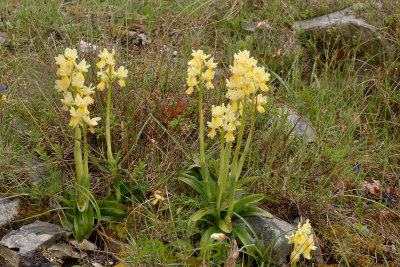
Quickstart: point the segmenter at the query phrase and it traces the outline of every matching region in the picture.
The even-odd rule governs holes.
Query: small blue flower
[[[1,86],[2,90],[2,94],[6,94],[7,93],[6,86],[7,85],[3,84]]]
[[[355,168],[355,172],[358,174],[360,172],[361,168],[361,164],[358,164]]]
[[[393,203],[393,200],[394,198],[392,194],[389,194],[387,197],[386,201],[390,203]]]

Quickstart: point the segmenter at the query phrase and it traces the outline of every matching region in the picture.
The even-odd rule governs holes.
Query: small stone
[[[8,198],[6,199],[0,199],[0,227],[1,227],[5,226],[8,222],[12,221],[18,214],[20,209],[20,200],[17,198]]]
[[[119,254],[124,248],[128,247],[128,245],[122,242],[115,240],[111,239],[107,239],[106,241],[105,239],[105,251],[108,253]]]
[[[4,42],[9,41],[7,39],[1,36],[0,37],[0,44],[2,43],[6,43]]]
[[[83,250],[89,251],[98,250],[98,247],[96,245],[85,239],[83,239],[83,240],[80,244],[78,241],[74,240],[70,241],[71,245],[72,245],[78,249]]]
[[[40,246],[43,247],[49,246],[56,241],[59,237],[65,233],[64,229],[57,225],[41,221],[37,221],[31,224],[26,225],[5,235],[1,241],[0,240],[0,244],[9,248],[15,248],[19,249],[18,255],[25,256],[30,254]]]
[[[313,126],[310,120],[305,117],[300,115],[296,110],[285,107],[280,108],[276,108],[275,112],[273,116],[272,122],[277,124],[277,127],[283,127],[288,134],[290,131],[290,138],[295,138],[296,136],[308,143],[314,142],[316,138],[316,134]]]
[[[57,258],[62,258],[60,259],[67,258],[71,258],[82,259],[86,257],[88,255],[84,252],[79,252],[75,251],[72,247],[67,244],[63,243],[58,243],[60,244],[54,244],[50,246],[47,250],[50,254]]]
[[[0,266],[5,266],[18,267],[20,263],[21,259],[17,252],[0,245]]]
[[[50,176],[46,171],[47,168],[44,163],[34,159],[31,159],[29,163],[29,171],[27,172],[28,178],[29,176],[31,183],[40,182],[44,180]]]
[[[289,235],[296,231],[296,227],[276,217],[271,218],[267,218],[262,216],[251,216],[246,218],[248,225],[252,228],[252,232],[241,220],[237,219],[233,220],[233,224],[242,227],[252,236],[254,244],[257,244],[257,240],[253,235],[253,230],[256,235],[261,244],[262,249],[266,249],[273,243],[272,247],[272,251],[270,250],[266,253],[265,263],[280,265],[282,266],[286,264],[288,257],[291,252],[291,246],[288,242],[286,235]]]

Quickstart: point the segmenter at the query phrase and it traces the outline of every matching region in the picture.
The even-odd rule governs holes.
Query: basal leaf
[[[256,195],[251,195],[243,198],[238,201],[234,204],[233,210],[236,211],[237,211],[247,206],[254,206],[265,197],[264,196],[263,194],[254,194]]]

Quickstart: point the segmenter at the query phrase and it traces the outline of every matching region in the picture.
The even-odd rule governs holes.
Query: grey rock
[[[32,183],[36,182],[40,182],[44,179],[49,177],[50,176],[46,171],[47,167],[46,169],[45,163],[39,161],[34,159],[32,159],[29,163],[30,166],[28,171],[27,174],[30,179],[30,180]]]
[[[104,243],[105,246],[104,247],[106,252],[109,253],[117,254],[128,247],[128,244],[112,239],[106,239]]]
[[[0,266],[6,266],[17,267],[20,265],[21,257],[17,252],[0,245]]]
[[[305,117],[300,115],[296,110],[285,107],[280,108],[276,108],[272,120],[274,124],[277,124],[277,127],[281,127],[285,132],[290,133],[290,138],[294,138],[297,137],[309,143],[314,142],[316,138],[316,133],[312,124],[310,120]]]
[[[371,52],[379,52],[386,51],[387,47],[384,42],[381,35],[378,32],[376,28],[363,19],[353,15],[353,8],[347,8],[347,9],[322,16],[301,21],[294,22],[293,28],[298,31],[304,31],[306,35],[313,38],[319,42],[325,42],[331,38],[335,38],[338,35],[348,43],[357,45],[362,53]]]
[[[17,198],[9,198],[7,199],[0,199],[0,227],[1,227],[5,226],[8,222],[13,220],[18,214],[20,209],[20,200]]]
[[[31,224],[26,225],[5,235],[0,242],[0,244],[9,248],[18,248],[19,250],[18,254],[24,256],[31,254],[34,251],[40,246],[45,247],[49,246],[56,241],[59,237],[65,233],[64,229],[58,225],[52,224],[45,222],[37,221]]]
[[[98,250],[98,247],[94,244],[85,239],[82,239],[84,240],[80,243],[76,240],[74,240],[70,241],[71,245],[80,250],[92,251],[97,250]]]
[[[85,252],[81,251],[79,252],[74,249],[69,245],[65,243],[61,243],[57,244],[54,244],[50,246],[47,250],[49,252],[55,257],[63,259],[64,258],[71,258],[82,259],[86,257],[87,255]]]
[[[0,44],[4,43],[8,41],[9,40],[1,36],[0,37]]]
[[[261,244],[260,244],[262,249],[266,249],[272,244],[272,250],[269,250],[266,255],[265,262],[270,264],[274,264],[282,266],[286,264],[289,256],[291,252],[291,246],[288,242],[286,235],[291,235],[296,231],[296,227],[276,217],[271,218],[267,218],[262,216],[250,216],[245,218],[257,237]],[[233,221],[234,226],[235,225],[243,227],[253,238],[253,243],[257,245],[257,240],[254,236],[252,231],[240,220],[237,219]]]

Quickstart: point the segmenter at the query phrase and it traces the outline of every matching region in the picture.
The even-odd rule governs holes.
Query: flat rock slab
[[[347,8],[347,9],[322,16],[301,21],[294,22],[293,29],[300,31],[304,31],[306,35],[314,38],[315,40],[325,42],[330,38],[334,38],[338,35],[348,43],[357,45],[362,53],[372,52],[370,53],[386,51],[386,46],[383,41],[376,28],[363,19],[354,16],[352,8]]]
[[[15,248],[19,249],[18,255],[26,256],[30,254],[34,251],[41,246],[45,247],[50,245],[62,235],[65,233],[64,229],[58,225],[52,224],[45,222],[37,221],[31,224],[23,226],[19,229],[12,231],[3,237],[3,238],[0,242],[0,244],[9,248]]]
[[[257,239],[260,240],[261,246],[263,250],[269,247],[272,242],[272,252],[270,249],[267,253],[265,260],[266,263],[279,265],[282,266],[286,264],[289,256],[291,252],[291,246],[288,242],[286,235],[291,235],[296,231],[296,227],[276,217],[271,218],[267,218],[262,216],[250,216],[245,218],[252,230],[241,221],[236,219],[233,223],[235,225],[241,226],[252,236],[254,244],[258,244]],[[257,238],[254,237],[253,230],[257,237]]]
[[[312,124],[310,120],[305,117],[300,115],[296,110],[286,107],[277,108],[272,120],[275,125],[276,122],[277,127],[281,127],[286,132],[290,133],[290,138],[295,138],[296,136],[301,139],[302,139],[308,143],[314,142],[316,138],[316,133]]]
[[[20,209],[20,200],[17,198],[10,198],[6,199],[1,199],[0,202],[0,227],[1,227],[5,226],[8,222],[12,221],[18,214]]]

